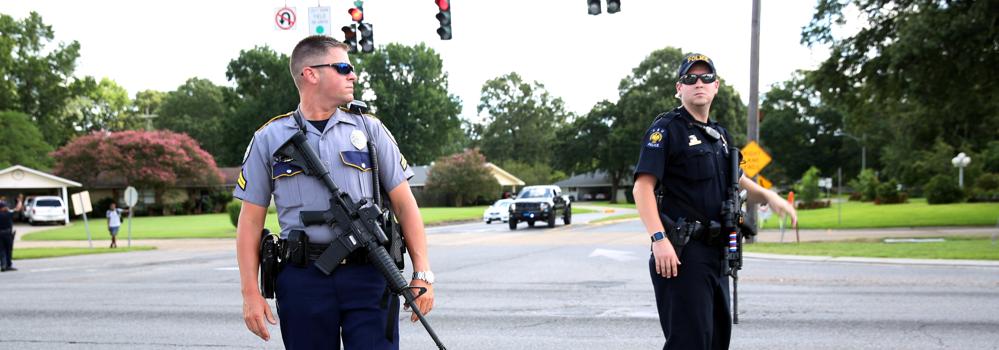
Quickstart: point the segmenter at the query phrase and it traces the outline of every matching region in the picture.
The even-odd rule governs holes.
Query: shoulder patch
[[[246,181],[245,179],[243,170],[241,170],[239,176],[237,180],[237,183],[241,190],[245,191],[246,187]]]
[[[288,113],[276,116],[272,118],[258,128],[257,131],[259,131],[275,121],[291,116],[294,112],[288,112]]]
[[[242,164],[246,164],[245,163],[250,153],[251,147],[252,147],[255,136],[253,137],[251,137],[251,141],[248,144],[244,153],[243,159],[242,160]]]
[[[660,148],[665,137],[665,130],[661,128],[657,127],[650,130],[649,134],[645,147],[650,148]]]

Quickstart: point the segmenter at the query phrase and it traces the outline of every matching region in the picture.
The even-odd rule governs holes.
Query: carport
[[[69,205],[67,187],[82,187],[80,183],[66,179],[37,170],[20,165],[15,165],[0,171],[0,194],[6,195],[8,199],[8,203],[12,208],[15,204],[17,191],[31,191],[36,194],[40,190],[47,190],[51,192],[54,190],[58,190],[66,206],[67,214],[69,214]],[[65,224],[68,224],[70,215],[67,215]],[[9,190],[15,190],[13,193]]]

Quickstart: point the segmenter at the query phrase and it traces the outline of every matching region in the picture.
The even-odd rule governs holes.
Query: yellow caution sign
[[[740,166],[745,173],[745,175],[751,178],[757,175],[764,167],[770,163],[772,159],[770,155],[765,151],[754,141],[750,141],[741,151],[744,159]]]
[[[760,174],[757,178],[757,183],[761,185],[763,187],[767,189],[771,189],[773,184],[771,184],[773,183],[761,175]]]

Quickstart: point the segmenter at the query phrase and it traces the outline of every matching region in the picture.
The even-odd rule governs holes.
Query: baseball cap
[[[706,63],[709,67],[712,73],[718,74],[711,59],[705,55],[697,53],[692,53],[686,55],[681,62],[680,67],[678,71],[677,78],[687,73],[691,67],[698,62],[702,62]]]

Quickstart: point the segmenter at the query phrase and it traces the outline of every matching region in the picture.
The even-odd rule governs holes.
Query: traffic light
[[[449,40],[452,38],[451,19],[451,13],[449,4],[450,0],[434,0],[439,9],[439,13],[435,15],[441,26],[436,30],[442,40]]]
[[[620,0],[607,0],[607,13],[611,14],[616,13],[620,11]]]
[[[372,24],[368,23],[359,23],[358,26],[358,30],[360,33],[360,39],[358,42],[359,47],[363,53],[370,53],[374,51],[373,36],[373,28]]]
[[[352,8],[348,10],[348,14],[351,16],[352,20],[359,23],[363,21],[363,12],[361,8]]]
[[[344,43],[350,47],[348,51],[350,53],[356,53],[358,44],[357,40],[356,25],[352,24],[351,25],[342,27],[342,31],[344,32]]]
[[[601,9],[600,0],[588,0],[588,10],[590,15],[598,15],[601,13]]]

